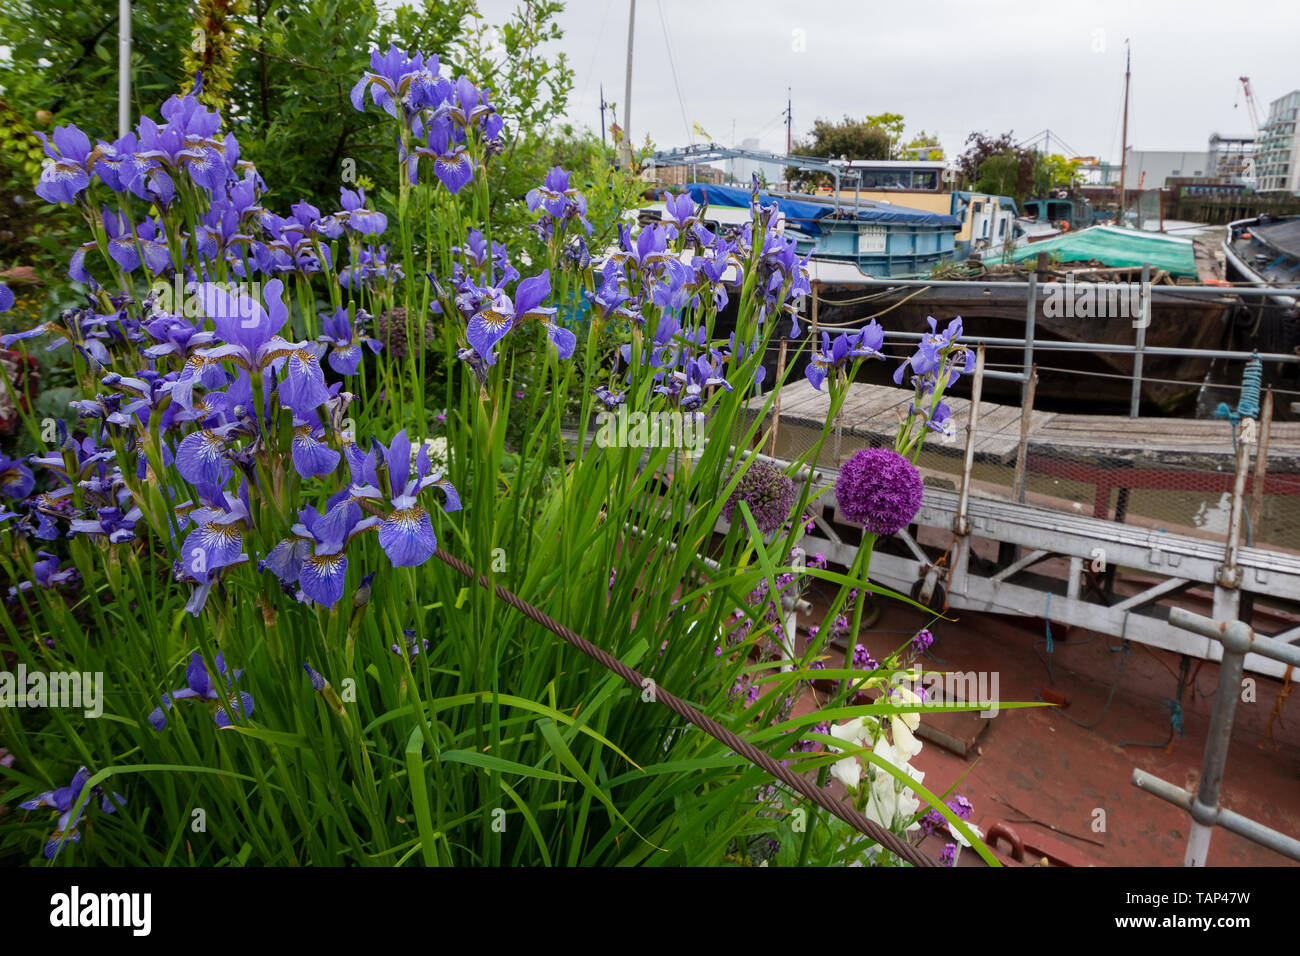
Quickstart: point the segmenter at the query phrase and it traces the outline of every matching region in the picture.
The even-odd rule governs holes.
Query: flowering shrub
[[[486,170],[510,137],[487,88],[442,74],[436,55],[376,50],[350,101],[390,117],[400,174],[384,210],[362,189],[343,186],[333,212],[299,201],[284,216],[265,207],[266,183],[194,89],[111,143],[64,125],[47,141],[40,196],[78,209],[92,238],[71,252],[68,274],[87,289],[83,307],[4,339],[4,345],[69,347],[81,393],[62,420],[28,423],[45,448],[27,461],[0,460],[0,564],[15,581],[0,617],[10,648],[28,667],[104,672],[114,720],[36,737],[21,750],[26,779],[55,780],[83,762],[96,768],[80,787],[127,768],[128,807],[71,853],[79,862],[169,863],[190,805],[227,821],[191,847],[190,862],[337,863],[719,863],[764,813],[752,796],[771,783],[708,736],[684,733],[642,696],[437,558],[446,550],[667,687],[680,687],[740,734],[757,728],[775,755],[854,775],[830,746],[862,741],[906,764],[916,714],[838,724],[788,716],[826,640],[797,655],[785,627],[803,577],[831,571],[783,566],[805,531],[811,488],[748,454],[763,418],[745,415],[777,322],[798,331],[796,300],[809,289],[806,264],[755,197],[751,221],[733,236],[711,234],[688,196],[673,197],[668,222],[620,230],[612,249],[591,249],[587,200],[568,172],[554,168],[523,201],[546,248],[545,262],[515,257],[493,234]],[[595,411],[625,405],[645,414],[697,412],[711,431],[704,448],[584,448]],[[824,343],[812,362],[837,411],[857,363],[880,355],[878,326]],[[961,350],[952,335],[912,359],[919,421],[932,422]],[[867,772],[880,822],[904,833],[921,809]],[[883,534],[920,489],[874,489]],[[816,859],[862,859],[867,845],[837,837]],[[0,710],[4,739],[28,741],[32,732],[17,711]],[[711,335],[720,310],[734,308],[736,330],[725,342]],[[4,840],[25,852],[39,838],[31,823]],[[50,793],[36,799],[66,814],[75,800]],[[797,468],[815,463],[833,418]],[[647,484],[654,474],[672,476],[661,496]],[[714,543],[713,528],[725,516],[733,530]],[[708,796],[684,813],[687,790]],[[400,328],[401,350],[383,347]],[[737,606],[745,625],[725,626]]]

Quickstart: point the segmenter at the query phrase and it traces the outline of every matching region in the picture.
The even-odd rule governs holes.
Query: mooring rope
[[[938,867],[936,862],[896,835],[779,764],[774,759],[697,710],[656,685],[652,698],[800,794],[877,842],[904,860],[918,867]],[[498,598],[622,678],[639,691],[646,687],[646,678],[499,584],[493,585],[485,576],[438,547],[434,553],[441,561],[485,588],[493,588]]]

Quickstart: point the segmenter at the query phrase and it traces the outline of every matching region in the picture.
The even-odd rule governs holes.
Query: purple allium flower
[[[917,653],[921,653],[927,650],[933,644],[934,638],[929,629],[923,629],[916,634],[911,643],[914,649]]]
[[[764,534],[772,533],[781,527],[786,520],[794,503],[794,482],[778,466],[763,460],[755,460],[742,477],[724,506],[722,516],[728,522],[732,521],[739,501],[745,501],[748,505],[760,532]]]
[[[942,866],[949,867],[956,867],[958,846],[956,843],[946,843],[940,855],[939,861]]]
[[[923,486],[920,474],[912,463],[892,449],[874,448],[858,450],[842,467],[835,489],[841,511],[848,520],[863,525],[869,532],[879,535],[891,535],[908,525],[919,510],[923,496]]]

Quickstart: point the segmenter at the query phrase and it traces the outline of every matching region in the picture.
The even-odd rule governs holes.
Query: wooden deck
[[[1231,424],[1225,420],[1208,420],[1068,414],[1034,410],[1031,415],[1028,443],[1028,454],[1063,459],[1106,468],[1143,467],[1176,467],[1231,472],[1235,456]],[[903,388],[852,383],[840,417],[844,435],[878,446],[891,446],[898,424],[907,413],[913,393]],[[977,426],[976,460],[1014,466],[1020,436],[1021,408],[982,401]],[[786,385],[780,393],[780,429],[805,428],[820,430],[829,408],[829,392],[815,390],[805,379]],[[1271,427],[1268,467],[1271,474],[1300,473],[1300,422],[1274,422]],[[926,449],[960,455],[963,451],[970,404],[965,398],[946,398],[959,431],[956,441],[945,444],[927,440]],[[750,400],[749,408],[756,412],[767,396]]]

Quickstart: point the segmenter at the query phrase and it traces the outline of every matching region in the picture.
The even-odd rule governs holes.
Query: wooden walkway
[[[1069,414],[1035,410],[1031,414],[1028,442],[1028,454],[1064,459],[1105,468],[1153,466],[1232,471],[1235,457],[1231,425],[1227,421]],[[880,446],[892,446],[898,424],[907,414],[913,393],[902,388],[853,382],[841,413],[842,434]],[[1017,455],[1021,423],[1021,408],[982,401],[977,427],[976,460],[1013,466]],[[820,430],[829,409],[829,392],[815,390],[805,379],[786,385],[780,392],[780,429],[805,428]],[[1300,473],[1300,422],[1274,422],[1271,427],[1268,466],[1270,473]],[[955,442],[926,441],[927,450],[959,456],[963,453],[970,401],[955,397],[946,399],[959,432]],[[751,412],[761,408],[766,396],[749,400]]]

